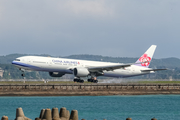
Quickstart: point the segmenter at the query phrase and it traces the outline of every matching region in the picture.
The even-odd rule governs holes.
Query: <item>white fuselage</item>
[[[22,70],[42,71],[51,72],[63,72],[66,74],[73,74],[73,69],[75,68],[79,68],[79,67],[83,68],[96,67],[101,66],[116,65],[120,65],[122,64],[118,63],[103,62],[93,61],[81,60],[73,59],[57,58],[49,57],[31,56],[23,56],[25,57],[20,57],[13,61],[12,64],[13,64]],[[141,75],[150,73],[154,73],[152,72],[143,72],[140,70],[147,70],[151,68],[148,68],[135,65],[131,65],[131,66],[113,70],[103,70],[103,72],[102,76],[113,77],[128,77]]]

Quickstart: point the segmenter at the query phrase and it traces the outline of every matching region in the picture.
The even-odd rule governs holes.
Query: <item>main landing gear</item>
[[[84,80],[83,80],[79,78],[74,78],[74,82],[84,83]]]
[[[93,77],[89,79],[88,78],[88,82],[94,83],[98,83],[98,79],[97,81],[96,77]]]
[[[98,83],[98,81],[95,75],[93,76],[92,76],[86,81],[93,83]],[[76,83],[80,82],[78,83],[84,83],[84,80],[82,79],[79,78],[81,77],[74,77],[74,82],[78,82]]]

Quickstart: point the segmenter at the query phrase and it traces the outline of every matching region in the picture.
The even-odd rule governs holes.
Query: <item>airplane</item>
[[[100,76],[112,77],[121,78],[130,77],[148,74],[150,73],[154,73],[155,71],[164,70],[168,70],[166,69],[155,69],[149,68],[150,63],[152,59],[154,52],[156,48],[156,45],[151,45],[149,49],[134,63],[130,63],[126,64],[118,63],[105,62],[95,61],[82,60],[74,59],[58,58],[52,57],[32,56],[27,56],[19,57],[12,61],[12,64],[19,68],[22,72],[21,76],[25,76],[24,72],[27,70],[28,71],[44,71],[49,72],[50,77],[61,77],[66,74],[73,74],[74,76],[74,82],[79,82],[83,84],[84,80],[80,78],[85,77],[89,79],[86,81],[96,83],[98,82],[97,77]]]

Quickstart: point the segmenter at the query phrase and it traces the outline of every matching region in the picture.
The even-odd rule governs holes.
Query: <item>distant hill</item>
[[[150,65],[150,67],[155,68],[168,68],[171,70],[165,71],[160,71],[155,74],[149,76],[149,75],[142,76],[136,77],[139,78],[149,78],[151,77],[161,79],[168,79],[168,78],[173,76],[173,78],[180,79],[180,59],[176,58],[165,58],[161,59],[152,59],[152,61]],[[9,79],[13,78],[12,79],[16,78],[17,79],[21,78],[20,74],[21,72],[10,63],[17,57],[26,56],[30,54],[9,54],[11,55],[1,56],[0,57],[0,67],[4,70],[5,70],[4,75],[6,75],[6,77],[4,76],[3,78]],[[71,56],[66,56],[61,58],[79,59],[85,60],[100,61],[107,62],[124,63],[133,63],[137,61],[139,59],[137,58],[118,57],[112,57],[97,55],[69,55]],[[50,79],[50,78],[47,72],[33,72],[27,74],[27,78],[38,79],[43,79],[41,78],[47,79],[45,78]],[[36,55],[39,56],[51,56],[46,54],[42,55]]]
[[[8,54],[10,55],[0,56],[0,64],[11,64],[13,60],[17,58],[18,57],[31,55],[29,54]],[[36,55],[39,56],[51,56],[49,55]]]
[[[136,62],[139,58],[135,58],[119,57],[111,57],[96,55],[70,55],[72,56],[68,56],[65,58],[80,59],[87,60],[100,61],[109,62],[124,63],[132,63]],[[167,68],[171,68],[180,67],[180,59],[176,58],[171,58],[155,59],[153,58],[151,63],[150,66],[151,67],[156,68],[157,66],[161,66],[161,67],[163,66]]]

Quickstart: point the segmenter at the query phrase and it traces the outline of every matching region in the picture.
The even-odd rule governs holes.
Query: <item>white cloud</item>
[[[180,18],[179,16],[180,4],[179,0],[152,0],[148,1],[140,0],[87,0],[32,0],[28,1],[22,0],[0,0],[0,35],[1,49],[7,49],[0,52],[0,54],[9,54],[14,52],[35,53],[46,53],[58,55],[83,54],[96,54],[114,56],[139,56],[142,51],[147,49],[152,44],[157,44],[159,49],[164,49],[164,51],[171,46],[178,46],[175,48],[178,48],[180,36],[178,32],[180,29],[179,25]],[[172,54],[166,54],[166,52],[159,53],[159,56],[176,56],[178,55],[172,47],[168,52],[172,51]],[[144,49],[137,49],[135,54],[133,51],[135,47]],[[89,45],[93,45],[94,46],[87,49]]]
[[[73,13],[73,15],[79,15],[77,16],[81,15],[92,16],[98,17],[97,16],[101,17],[103,16],[108,17],[106,16],[111,16],[115,13],[114,12],[112,7],[107,5],[107,1],[106,3],[105,0],[67,0],[64,2],[59,2],[59,4],[60,10],[65,9],[62,11],[67,12]]]

